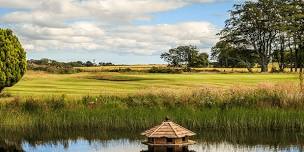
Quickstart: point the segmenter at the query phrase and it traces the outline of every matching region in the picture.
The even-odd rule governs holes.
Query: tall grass
[[[90,96],[85,96],[81,99],[72,100],[67,100],[65,96],[46,98],[16,98],[10,101],[2,102],[0,106],[0,128],[45,128],[49,129],[60,128],[95,128],[107,130],[143,130],[159,123],[167,116],[175,121],[192,129],[226,129],[233,130],[237,129],[272,130],[283,130],[304,131],[304,97],[300,90],[290,85],[276,85],[264,84],[256,88],[252,88],[236,87],[232,89],[207,89],[193,90],[193,89],[174,91],[170,89],[160,89],[152,91],[140,92],[135,94],[119,96],[112,95]]]

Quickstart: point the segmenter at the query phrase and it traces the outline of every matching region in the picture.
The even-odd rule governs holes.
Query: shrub
[[[11,97],[13,96],[9,93],[7,93],[3,92],[5,93],[0,93],[0,98],[4,98]]]
[[[81,69],[77,69],[72,67],[64,66],[50,66],[42,65],[44,66],[33,65],[29,65],[28,68],[29,70],[38,71],[44,71],[49,73],[64,74],[70,74],[82,72],[82,70]]]
[[[176,68],[162,67],[155,67],[153,66],[152,68],[147,71],[150,73],[172,73],[176,74],[181,73],[184,71],[181,69]]]
[[[66,98],[65,100],[66,96],[64,95],[63,94],[60,98],[56,98],[54,97],[47,101],[47,103],[48,107],[52,109],[53,110],[59,110],[64,108],[65,106],[65,102]]]
[[[119,68],[117,69],[112,69],[108,71],[110,72],[130,72],[133,70],[130,68]]]
[[[27,112],[36,112],[40,110],[41,108],[40,104],[39,106],[39,101],[33,98],[28,98],[30,99],[26,99],[26,100],[22,105],[22,109]]]

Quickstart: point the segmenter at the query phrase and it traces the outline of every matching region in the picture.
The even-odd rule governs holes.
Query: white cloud
[[[134,25],[131,21],[138,20],[147,20],[151,19],[151,13],[166,11],[179,8],[194,3],[203,3],[219,1],[221,0],[169,0],[165,1],[161,0],[121,0],[117,1],[109,0],[43,0],[39,1],[33,0],[0,0],[0,7],[12,8],[16,8],[16,11],[0,16],[0,23],[10,24],[20,38],[25,48],[29,51],[48,51],[57,50],[68,51],[81,50],[88,51],[93,50],[114,52],[121,53],[129,53],[149,55],[158,53],[175,46],[186,44],[193,44],[203,48],[210,47],[217,39],[216,33],[218,32],[214,25],[207,22],[189,22],[174,24],[146,25]]]

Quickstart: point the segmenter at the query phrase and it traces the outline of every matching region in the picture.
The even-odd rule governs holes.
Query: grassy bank
[[[13,98],[1,103],[0,114],[0,120],[1,128],[15,129],[42,128],[95,128],[107,130],[142,130],[150,127],[162,121],[167,116],[171,117],[174,121],[193,129],[226,129],[230,130],[241,129],[268,130],[283,130],[304,131],[304,95],[292,85],[267,85],[256,88],[242,88],[242,87],[227,89],[201,89],[173,91],[171,89],[167,89],[144,92],[121,96],[110,95],[90,96],[85,96],[80,99],[71,100],[64,96],[44,98],[39,97],[23,98]]]

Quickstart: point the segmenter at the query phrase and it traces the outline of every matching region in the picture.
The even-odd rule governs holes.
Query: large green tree
[[[8,87],[12,86],[18,82],[21,79],[24,74],[26,70],[26,54],[19,41],[17,37],[13,34],[12,30],[8,29],[0,29],[0,93],[6,87]]]
[[[230,18],[226,22],[225,28],[218,34],[221,36],[220,41],[214,48],[214,53],[218,53],[218,59],[225,58],[227,62],[229,57],[234,54],[243,54],[248,56],[253,54],[252,58],[258,56],[257,61],[261,67],[262,72],[268,72],[268,64],[271,62],[278,62],[279,64],[280,71],[284,71],[285,68],[289,66],[291,70],[295,69],[296,70],[300,68],[302,72],[304,61],[304,27],[304,0],[257,0],[255,1],[245,1],[244,3],[233,6],[235,7],[230,12]],[[229,44],[229,47],[223,46],[225,43]],[[249,53],[243,52],[239,51],[246,51]],[[233,48],[228,48],[233,45]]]
[[[161,58],[168,62],[170,66],[179,67],[184,65],[188,67],[201,67],[208,66],[209,61],[208,58],[208,54],[204,53],[200,53],[198,48],[195,46],[189,45],[187,46],[178,46],[177,48],[173,48],[168,51],[161,54]]]
[[[246,67],[250,73],[251,71],[252,73],[252,69],[257,62],[258,61],[258,57],[257,56],[253,50],[249,50],[243,47],[237,47],[229,42],[222,39],[221,41],[217,42],[215,46],[213,48],[212,46],[211,54],[212,58],[217,61],[220,67]]]

